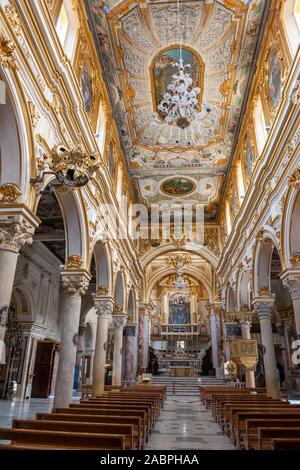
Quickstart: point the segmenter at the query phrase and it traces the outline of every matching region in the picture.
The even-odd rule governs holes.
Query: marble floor
[[[211,450],[231,450],[235,448],[228,438],[221,432],[219,427],[212,418],[211,412],[201,405],[197,396],[193,397],[181,397],[174,395],[169,395],[147,445],[145,450],[180,450],[184,449]],[[0,427],[11,427],[12,418],[34,419],[37,412],[48,412],[52,410],[53,399],[32,399],[21,401],[10,401],[0,400]],[[77,401],[79,397],[74,398]]]
[[[231,442],[226,435],[221,432],[219,427],[212,418],[211,411],[206,409],[200,402],[198,397],[180,397],[169,395],[151,436],[145,450],[180,450],[184,449],[211,450],[234,450],[235,446]]]

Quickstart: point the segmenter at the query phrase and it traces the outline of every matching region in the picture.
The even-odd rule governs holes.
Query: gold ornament
[[[21,195],[21,191],[19,187],[17,185],[13,184],[5,184],[1,186],[0,187],[0,202],[3,203],[9,203],[16,202],[19,198]]]
[[[79,269],[82,267],[83,261],[81,257],[76,255],[72,255],[74,256],[69,256],[66,263],[66,269]]]
[[[13,56],[15,50],[15,46],[13,42],[11,40],[5,39],[4,35],[0,32],[0,66],[4,67],[5,68],[10,68],[15,69],[17,68],[17,64],[15,59]]]
[[[108,295],[108,288],[107,288],[104,286],[99,286],[97,290],[97,295],[102,296]]]
[[[290,262],[291,260],[291,265],[294,266],[300,266],[300,254],[296,253],[298,254],[295,254],[291,257]]]
[[[267,287],[263,287],[258,290],[259,295],[264,296],[271,296],[271,293],[269,288]]]

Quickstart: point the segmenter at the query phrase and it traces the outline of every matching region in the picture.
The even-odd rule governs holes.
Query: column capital
[[[18,254],[22,246],[32,244],[34,232],[40,223],[40,219],[33,214],[26,206],[21,204],[14,206],[6,205],[0,208],[0,250],[10,251]]]
[[[112,317],[112,328],[117,329],[123,329],[125,326],[128,318],[126,314],[113,314]]]
[[[300,299],[300,271],[299,267],[297,268],[293,268],[285,270],[280,276],[281,279],[285,287],[289,290],[292,300],[292,301]]]
[[[241,328],[251,328],[252,323],[252,319],[250,318],[248,318],[244,317],[239,320],[239,325],[240,323]]]
[[[260,320],[263,319],[270,319],[271,321],[273,310],[275,300],[273,296],[272,297],[268,296],[261,296],[253,299],[252,304]]]
[[[62,286],[65,292],[70,295],[78,296],[82,296],[87,292],[89,284],[91,277],[89,273],[85,270],[75,270],[62,268],[61,270]]]
[[[113,298],[108,296],[94,296],[94,307],[99,318],[100,317],[101,318],[110,320],[112,317],[113,310],[114,306],[114,302],[115,303]]]

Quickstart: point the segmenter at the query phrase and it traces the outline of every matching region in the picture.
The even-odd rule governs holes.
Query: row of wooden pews
[[[0,450],[121,450],[135,450],[142,449],[147,441],[166,398],[166,387],[142,385],[124,388],[107,390],[102,397],[83,399],[77,403],[71,403],[68,407],[53,409],[52,413],[38,413],[35,420],[15,419],[13,420],[11,429],[0,429],[0,441],[10,441],[10,444],[0,444]]]
[[[267,397],[265,389],[237,389],[227,386],[200,386],[200,398],[202,402],[206,407],[211,409],[214,418],[221,428],[238,448],[248,450],[295,449],[300,449],[300,405],[292,405],[287,399],[286,391],[281,391],[282,397],[278,400]]]

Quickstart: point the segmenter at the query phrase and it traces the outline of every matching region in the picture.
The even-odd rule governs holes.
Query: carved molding
[[[15,44],[10,40],[5,38],[3,34],[0,31],[0,66],[1,66],[5,68],[17,69],[18,68],[17,63],[14,56],[15,46]]]
[[[65,292],[70,295],[81,296],[87,292],[90,280],[90,275],[85,271],[80,271],[76,272],[72,271],[64,270],[61,271],[62,281],[62,286]]]
[[[19,252],[22,246],[32,244],[33,240],[33,236],[35,228],[31,224],[24,220],[17,223],[4,225],[0,227],[0,250],[4,250],[11,251],[15,253]]]

